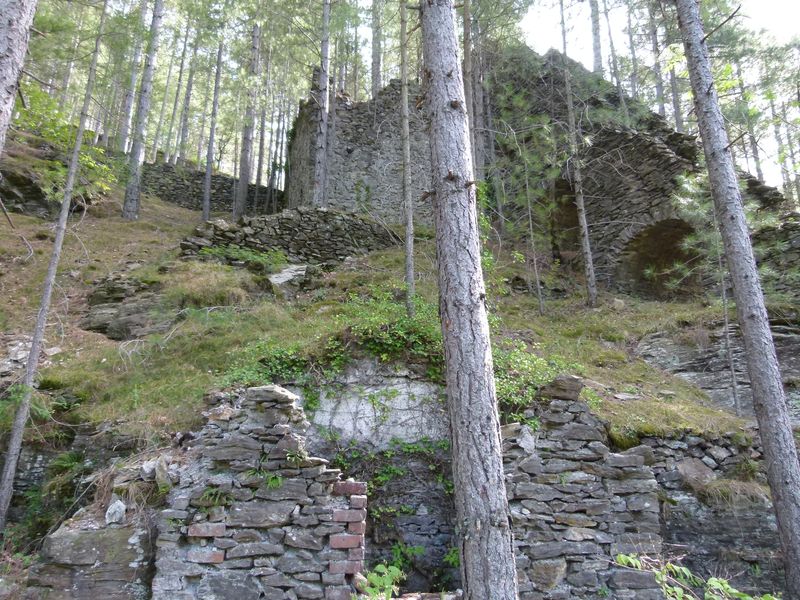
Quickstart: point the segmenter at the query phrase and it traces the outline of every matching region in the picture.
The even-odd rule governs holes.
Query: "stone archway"
[[[684,240],[695,230],[686,222],[676,217],[659,221],[642,229],[632,237],[619,255],[613,278],[617,287],[623,291],[647,297],[660,298],[690,295],[697,293],[702,289],[701,275],[692,272],[692,263],[697,259],[697,255],[684,247]],[[682,265],[680,270],[675,269],[675,265]]]

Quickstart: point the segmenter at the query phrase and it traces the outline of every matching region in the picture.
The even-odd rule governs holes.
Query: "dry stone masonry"
[[[364,102],[353,102],[346,96],[337,96],[332,105],[332,114],[329,120],[328,189],[327,197],[330,206],[357,213],[377,216],[389,223],[403,223],[402,188],[402,159],[400,109],[400,80],[393,80],[374,99]],[[301,105],[299,114],[295,122],[289,150],[287,183],[285,195],[286,205],[291,208],[310,204],[313,187],[314,159],[313,150],[318,117],[317,103],[308,101]],[[430,223],[432,219],[432,207],[429,200],[423,200],[423,193],[431,188],[430,150],[422,108],[415,105],[419,90],[410,85],[410,136],[412,167],[410,196],[415,202],[415,211],[420,221]]]
[[[151,592],[154,600],[290,599],[351,600],[355,575],[388,558],[386,545],[421,546],[424,554],[410,557],[408,587],[424,592],[431,589],[431,574],[442,571],[442,553],[455,546],[453,509],[441,474],[450,468],[446,445],[433,444],[445,454],[424,454],[424,460],[394,452],[406,469],[393,488],[351,480],[316,455],[332,457],[321,445],[322,431],[310,423],[297,394],[274,385],[207,395],[207,425],[198,433],[182,436],[179,446],[116,472],[113,488],[119,491],[143,479],[170,491],[162,508],[141,510],[115,502],[85,510],[47,539],[42,560],[32,571],[28,598],[51,597],[66,600],[87,600],[101,594],[115,600],[135,600]],[[640,446],[614,453],[604,424],[579,397],[582,384],[578,378],[561,377],[541,391],[541,400],[527,410],[525,422],[503,427],[503,453],[522,600],[662,599],[652,575],[616,566],[617,553],[658,554],[665,548],[686,553],[689,564],[703,574],[714,569],[735,569],[742,588],[780,589],[780,566],[769,501],[716,505],[700,500],[716,481],[723,482],[761,457],[759,447],[744,433],[709,438],[688,433],[675,440],[644,438]],[[359,413],[366,425],[346,430],[359,439],[338,439],[337,421],[329,421],[325,437],[347,447],[367,443],[383,412]],[[410,373],[382,371],[368,365],[361,369],[373,386],[384,380],[402,389],[401,379],[416,380]],[[343,398],[365,382],[352,372],[337,388]],[[329,415],[339,399],[332,390],[320,396],[318,412]],[[444,413],[431,409],[427,418],[447,422]],[[458,587],[457,572],[449,574],[450,590]],[[380,494],[394,494],[397,506]]]
[[[292,210],[285,210],[276,215],[257,217],[244,217],[238,225],[222,220],[215,220],[199,226],[192,237],[185,239],[180,245],[185,256],[196,256],[205,248],[213,246],[223,247],[235,246],[261,252],[273,250],[283,251],[291,262],[307,262],[316,264],[341,261],[348,257],[396,245],[400,239],[390,230],[375,222],[353,214],[328,209],[304,207]]]
[[[173,166],[159,162],[155,164],[145,164],[142,173],[142,188],[146,193],[158,196],[163,200],[193,210],[202,211],[205,172],[197,170],[190,165]],[[228,212],[232,211],[233,191],[237,181],[233,176],[215,172],[212,176],[211,189],[211,212]],[[248,195],[248,212],[252,214],[275,212],[272,206],[266,207],[266,202],[269,191],[267,187],[259,186],[258,206],[252,206],[257,185],[250,183]],[[279,190],[273,190],[277,209],[283,209],[283,193]]]
[[[308,424],[294,394],[276,386],[249,389],[241,396],[215,394],[210,396],[209,421],[192,451],[198,453],[181,476],[180,484],[170,493],[168,508],[160,512],[156,575],[152,585],[153,600],[226,599],[307,599],[350,600],[352,575],[364,570],[364,538],[366,515],[366,484],[352,481],[340,481],[340,471],[328,467],[326,460],[307,455],[303,434]]]

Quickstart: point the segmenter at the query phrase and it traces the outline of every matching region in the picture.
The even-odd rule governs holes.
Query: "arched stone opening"
[[[660,221],[643,229],[630,240],[617,259],[614,280],[617,288],[625,292],[653,298],[661,298],[692,295],[700,292],[702,288],[700,272],[693,268],[698,256],[684,247],[684,239],[695,230],[683,220],[673,218]]]

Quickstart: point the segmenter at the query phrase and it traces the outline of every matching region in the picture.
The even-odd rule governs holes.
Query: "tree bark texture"
[[[737,61],[736,66],[739,89],[745,113],[745,118],[748,134],[748,139],[750,147],[750,151],[754,161],[758,179],[763,182],[764,178],[757,138],[756,137],[748,100],[748,95],[740,64]]]
[[[600,13],[598,0],[589,0],[591,20],[592,37],[593,45],[593,72],[600,75],[603,75],[603,65],[600,26]]]
[[[98,58],[106,19],[106,10],[107,0],[104,1],[98,32],[87,78],[87,83],[75,141],[68,169],[60,212],[56,227],[56,234],[45,280],[36,322],[31,342],[31,348],[27,359],[25,375],[23,381],[23,396],[16,411],[9,438],[0,486],[0,532],[5,532],[8,511],[13,495],[13,485],[19,456],[22,446],[25,427],[29,418],[33,387],[37,372],[40,353],[44,338],[50,306],[72,200],[72,195],[80,164],[80,155],[86,124],[88,119],[95,82]]]
[[[178,110],[184,74],[185,62],[188,46],[188,40],[190,33],[190,28],[188,24],[184,36],[179,69],[178,78],[170,121],[167,136],[164,157],[164,162],[167,163],[171,162],[171,157],[174,147],[173,145],[174,137],[173,137]]]
[[[471,159],[474,173],[476,169],[475,144],[474,111],[473,74],[472,29],[471,0],[463,0],[463,65],[464,73],[463,78],[464,84],[465,104],[467,113],[471,154]]]
[[[160,141],[163,125],[169,94],[169,90],[171,82],[175,56],[175,52],[170,52],[170,59],[163,97],[153,144],[152,162],[156,162],[160,145]],[[173,50],[177,42],[177,38],[173,43]]]
[[[155,0],[149,35],[149,42],[139,94],[133,143],[129,159],[129,176],[126,190],[122,216],[127,220],[136,220],[139,216],[141,185],[141,171],[144,158],[146,126],[150,108],[153,81],[160,38],[160,32],[164,9],[164,0]]]
[[[326,206],[327,202],[325,186],[327,163],[327,145],[329,98],[328,88],[329,84],[329,67],[330,60],[329,47],[331,0],[323,0],[322,30],[321,37],[321,65],[315,99],[318,106],[319,116],[317,122],[317,130],[315,140],[315,160],[312,205],[317,206]]]
[[[672,67],[669,74],[674,117],[676,131],[683,133],[685,131],[684,118],[682,112],[679,84],[675,68]]]
[[[603,0],[603,10],[609,38],[609,48],[611,59],[612,74],[616,87],[619,99],[626,125],[630,126],[630,117],[627,100],[625,96],[619,71],[619,63],[617,53],[616,53],[607,0]]]
[[[678,15],[695,101],[695,109],[707,163],[710,184],[727,258],[753,393],[754,406],[764,450],[765,464],[777,521],[787,580],[786,598],[800,598],[800,466],[766,308],[750,238],[737,179],[717,93],[713,81],[708,50],[705,41],[698,0],[677,0]]]
[[[627,27],[631,64],[630,87],[631,85],[631,96],[634,100],[638,99],[639,76],[638,69],[638,57],[637,57],[632,15],[633,11],[633,5],[631,0],[627,1]]]
[[[454,8],[452,0],[426,0],[421,3],[421,11],[432,160],[441,317],[445,352],[447,398],[452,440],[457,535],[461,553],[461,574],[466,598],[470,600],[517,600],[517,591],[513,542],[502,461],[500,430],[494,381],[476,207],[476,194],[470,157],[469,134],[463,84],[459,62]]]
[[[654,60],[653,67],[654,82],[656,95],[656,101],[659,115],[665,118],[666,112],[664,94],[664,86],[660,55],[661,51],[658,33],[658,29],[654,13],[655,9],[651,3],[648,7],[648,24],[653,56]]]
[[[401,133],[402,155],[402,200],[406,226],[405,239],[405,273],[406,295],[406,309],[409,317],[413,317],[415,312],[414,298],[415,294],[414,239],[414,222],[413,213],[414,207],[410,192],[411,187],[410,170],[411,169],[408,78],[408,12],[406,0],[400,0],[400,43],[401,65]]]
[[[255,24],[252,29],[251,48],[248,70],[247,101],[244,118],[241,152],[239,163],[240,172],[236,196],[233,208],[233,216],[234,220],[241,218],[247,209],[249,187],[251,176],[251,160],[253,149],[257,92],[256,88],[259,65],[261,30],[259,25]]]
[[[593,307],[597,305],[597,289],[589,231],[586,215],[583,187],[583,171],[579,152],[578,135],[571,80],[571,75],[567,62],[567,49],[566,26],[563,0],[560,0],[560,7],[563,51],[563,63],[568,119],[568,131],[570,151],[570,160],[572,164],[572,181],[575,197],[575,202],[579,225],[579,232],[586,284],[588,306]]]
[[[189,134],[189,118],[191,111],[191,102],[193,90],[194,74],[195,74],[198,48],[200,40],[200,32],[199,29],[196,33],[189,65],[189,69],[181,114],[179,140],[177,150],[172,157],[172,164],[176,165],[179,161],[184,162],[186,159]]]
[[[382,26],[381,17],[383,0],[372,0],[371,13],[371,25],[372,31],[371,54],[372,61],[371,68],[371,82],[372,98],[376,97],[382,86]]]
[[[20,75],[27,51],[31,27],[37,4],[36,0],[0,0],[0,154],[3,150],[8,128],[11,122],[16,99]]]
[[[148,4],[147,0],[141,0],[140,4],[139,27],[139,31],[136,36],[131,64],[131,69],[128,86],[125,91],[122,110],[120,117],[120,124],[117,142],[117,148],[120,153],[126,153],[128,149],[130,131],[133,115],[133,107],[136,94],[136,86],[141,66],[141,59],[143,48],[145,25],[146,27],[147,10]]]
[[[211,191],[216,130],[219,105],[221,75],[223,55],[223,42],[221,41],[218,47],[215,71],[215,79],[209,130],[209,136],[207,148],[205,177],[204,178],[203,217],[203,221],[208,221],[210,217]]]

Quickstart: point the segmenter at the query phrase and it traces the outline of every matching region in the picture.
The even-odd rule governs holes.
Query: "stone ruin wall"
[[[301,207],[274,215],[255,217],[244,217],[238,225],[222,220],[214,220],[200,225],[192,235],[180,243],[183,256],[197,256],[203,248],[215,247],[236,246],[262,252],[273,250],[282,250],[290,261],[310,262],[315,264],[341,261],[348,257],[386,248],[396,245],[400,240],[393,232],[377,222],[350,213],[320,208]]]
[[[373,439],[383,443],[409,424],[409,415],[416,413],[416,429],[408,429],[407,442],[442,432],[444,413],[438,388],[409,373],[361,364],[347,375],[353,386],[331,386],[317,410],[303,412],[301,398],[277,386],[208,395],[208,425],[182,449],[167,451],[162,468],[174,485],[165,508],[154,514],[152,525],[129,510],[127,523],[81,527],[82,515],[65,525],[46,542],[42,560],[31,572],[32,593],[53,589],[53,598],[89,600],[98,589],[115,599],[135,599],[142,588],[151,589],[156,600],[202,598],[351,598],[351,575],[385,558],[393,543],[422,546],[426,553],[412,559],[409,582],[424,590],[427,583],[419,574],[441,567],[441,551],[454,547],[452,501],[424,462],[396,482],[388,500],[377,487],[366,494],[366,484],[346,480],[320,456],[332,457],[331,452],[320,452],[332,432],[322,427],[349,413],[355,398],[370,394],[365,385],[380,386],[384,379],[402,391],[390,396],[398,411],[385,418],[363,411],[361,441]],[[699,504],[690,487],[697,478],[721,477],[745,457],[759,457],[757,448],[732,438],[707,439],[687,434],[678,440],[643,439],[641,445],[621,453],[612,451],[604,425],[577,396],[581,386],[575,378],[562,378],[544,391],[548,398],[527,413],[541,423],[537,432],[518,424],[503,427],[503,449],[522,600],[617,598],[661,598],[651,575],[616,567],[616,553],[659,553],[663,548],[680,550],[698,571],[759,566],[761,590],[781,585],[774,524],[769,503],[713,508]],[[391,501],[414,509],[396,512],[391,523],[380,524],[377,509],[391,507]],[[457,570],[450,574],[453,587],[457,587]],[[121,582],[138,581],[138,588]],[[368,379],[355,378],[363,370]]]
[[[391,224],[404,223],[402,196],[402,157],[400,111],[400,80],[393,80],[373,101],[354,103],[348,97],[337,96],[329,123],[328,184],[328,202],[330,206],[359,214],[367,214]],[[318,112],[312,100],[302,105],[295,123],[289,150],[287,185],[285,194],[286,206],[291,208],[311,204],[314,172],[314,144]],[[409,92],[411,160],[412,167],[410,196],[415,203],[415,213],[420,222],[432,224],[432,206],[430,200],[422,200],[423,193],[431,188],[431,162],[426,123],[421,108],[415,104],[419,89],[412,85]]]
[[[189,165],[174,166],[161,163],[151,164],[145,163],[142,173],[142,187],[145,192],[157,196],[166,202],[170,202],[191,210],[201,211],[204,193],[205,172],[197,170]],[[211,184],[211,212],[228,212],[232,210],[234,187],[237,182],[236,178],[220,173],[213,173]],[[269,189],[263,185],[258,187],[258,206],[252,207],[257,186],[250,183],[248,195],[248,210],[251,214],[272,213],[283,208],[283,192],[275,189],[277,207],[269,207],[265,205]]]

